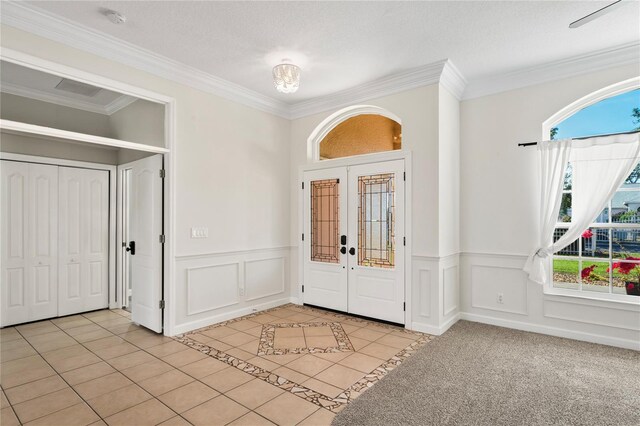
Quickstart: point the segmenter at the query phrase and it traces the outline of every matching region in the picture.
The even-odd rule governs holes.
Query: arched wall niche
[[[379,107],[368,105],[355,105],[338,111],[328,117],[316,127],[307,140],[307,148],[308,158],[313,161],[386,151],[401,149],[401,119],[389,111]]]

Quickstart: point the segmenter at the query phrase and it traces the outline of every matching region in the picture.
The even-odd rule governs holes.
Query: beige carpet
[[[534,425],[640,425],[640,352],[632,351],[464,321],[460,321],[444,334],[428,344],[377,384],[360,396],[334,419],[333,425]]]

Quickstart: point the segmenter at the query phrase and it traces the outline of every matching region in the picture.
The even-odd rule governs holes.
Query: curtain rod
[[[587,139],[595,137],[601,137],[619,135],[630,134],[639,133],[640,131],[640,130],[634,130],[634,131],[605,134],[594,135],[581,137],[571,138],[573,140],[580,140]],[[522,147],[533,146],[537,145],[539,143],[537,142],[527,142],[523,143],[519,143],[518,146]]]

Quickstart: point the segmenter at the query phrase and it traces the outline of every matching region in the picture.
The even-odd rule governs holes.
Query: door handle
[[[342,246],[344,247],[341,247],[340,251],[342,254],[346,254],[347,253],[347,249],[346,246]]]
[[[340,242],[341,245],[346,245],[347,243],[347,236],[345,235],[341,235]]]
[[[130,252],[131,255],[135,255],[135,241],[131,241],[128,247],[126,247],[126,251],[129,252]]]
[[[351,255],[355,255],[355,251],[356,252],[354,247],[351,247],[349,250],[349,254]]]

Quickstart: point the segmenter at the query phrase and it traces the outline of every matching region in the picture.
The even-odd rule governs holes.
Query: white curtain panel
[[[553,244],[553,235],[561,206],[562,194],[565,173],[568,163],[571,150],[571,139],[566,139],[555,141],[540,141],[537,146],[541,159],[541,190],[540,213],[540,232],[537,247],[527,260],[524,270],[533,282],[544,283],[548,274],[545,267],[546,259],[551,252]]]
[[[532,281],[542,284],[546,284],[550,276],[550,267],[549,256],[571,244],[584,232],[602,211],[640,159],[640,139],[637,133],[576,140],[546,141],[538,145],[542,160],[541,234],[539,238],[540,244],[528,259],[524,269]],[[572,191],[572,220],[565,234],[553,244],[553,235],[561,204],[564,173],[568,160],[572,165],[573,174]],[[555,167],[562,167],[562,172],[558,171]]]

